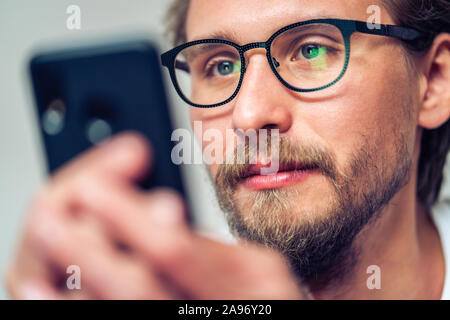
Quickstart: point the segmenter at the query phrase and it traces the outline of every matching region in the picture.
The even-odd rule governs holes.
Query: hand
[[[8,289],[12,297],[18,299],[232,299],[301,299],[310,297],[291,274],[286,261],[281,255],[268,249],[251,244],[230,245],[217,242],[194,233],[184,222],[185,206],[180,196],[169,190],[146,192],[137,189],[133,182],[145,173],[151,160],[151,152],[145,141],[135,134],[124,134],[84,154],[57,172],[37,194],[31,206],[18,253],[7,274]],[[65,281],[68,276],[65,269],[71,265],[78,265],[81,270],[81,290],[68,290]]]

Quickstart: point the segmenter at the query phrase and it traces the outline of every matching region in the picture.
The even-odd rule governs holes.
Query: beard
[[[330,185],[327,197],[322,197],[319,207],[307,202],[306,197],[297,186],[257,191],[243,191],[239,187],[242,178],[249,169],[249,160],[244,164],[225,164],[220,166],[215,178],[215,188],[220,207],[224,211],[231,231],[236,237],[255,242],[279,251],[287,258],[294,273],[300,282],[307,282],[313,290],[320,290],[342,280],[357,264],[359,252],[355,239],[362,230],[375,222],[380,216],[383,208],[409,180],[412,157],[409,153],[405,136],[400,136],[396,141],[391,156],[379,149],[380,142],[366,139],[359,149],[354,152],[343,169],[337,167],[334,154],[330,151],[316,145],[308,145],[282,138],[279,140],[278,159],[281,166],[293,163],[301,163],[316,168]]]

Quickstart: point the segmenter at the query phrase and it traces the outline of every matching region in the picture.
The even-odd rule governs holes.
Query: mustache
[[[271,162],[278,161],[279,167],[278,172],[296,170],[317,169],[324,175],[330,178],[335,185],[337,181],[338,174],[333,153],[323,147],[316,144],[306,144],[298,141],[294,141],[285,137],[279,137],[279,142],[277,147],[272,148],[270,141],[270,137],[268,137],[267,152],[264,158],[268,158]],[[245,146],[245,163],[236,163],[236,161],[228,161],[220,166],[214,180],[217,187],[235,189],[240,182],[247,177],[257,174],[255,171],[255,163],[259,163],[256,158],[257,152],[246,141]],[[236,147],[228,157],[238,159],[238,151]],[[271,164],[264,164],[265,167]],[[261,168],[259,164],[256,168]]]

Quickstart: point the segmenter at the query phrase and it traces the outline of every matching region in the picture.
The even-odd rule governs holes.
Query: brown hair
[[[412,54],[419,52],[424,53],[428,50],[434,39],[438,34],[443,32],[450,33],[450,0],[381,0],[398,25],[408,26],[424,32],[430,34],[428,40],[405,44],[408,51]],[[421,144],[421,150],[419,162],[417,191],[417,195],[422,204],[429,208],[435,203],[439,195],[443,179],[443,171],[447,155],[450,149],[450,119],[438,129],[430,130],[424,129]],[[186,32],[185,27],[190,0],[174,0],[167,14],[167,30],[172,42],[176,45],[186,42]]]
[[[178,45],[186,42],[187,37],[185,28],[190,1],[191,0],[173,0],[173,1],[166,15],[166,20],[167,32],[171,39],[174,45]]]

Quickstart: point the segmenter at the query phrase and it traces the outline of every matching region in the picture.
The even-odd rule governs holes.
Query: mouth
[[[319,168],[315,165],[296,163],[293,162],[285,165],[280,165],[279,169],[269,174],[262,174],[262,170],[270,168],[270,165],[263,165],[259,164],[250,166],[249,168],[242,177],[241,182],[244,187],[251,190],[255,190],[276,189],[291,186],[303,182],[312,175],[319,173]]]

